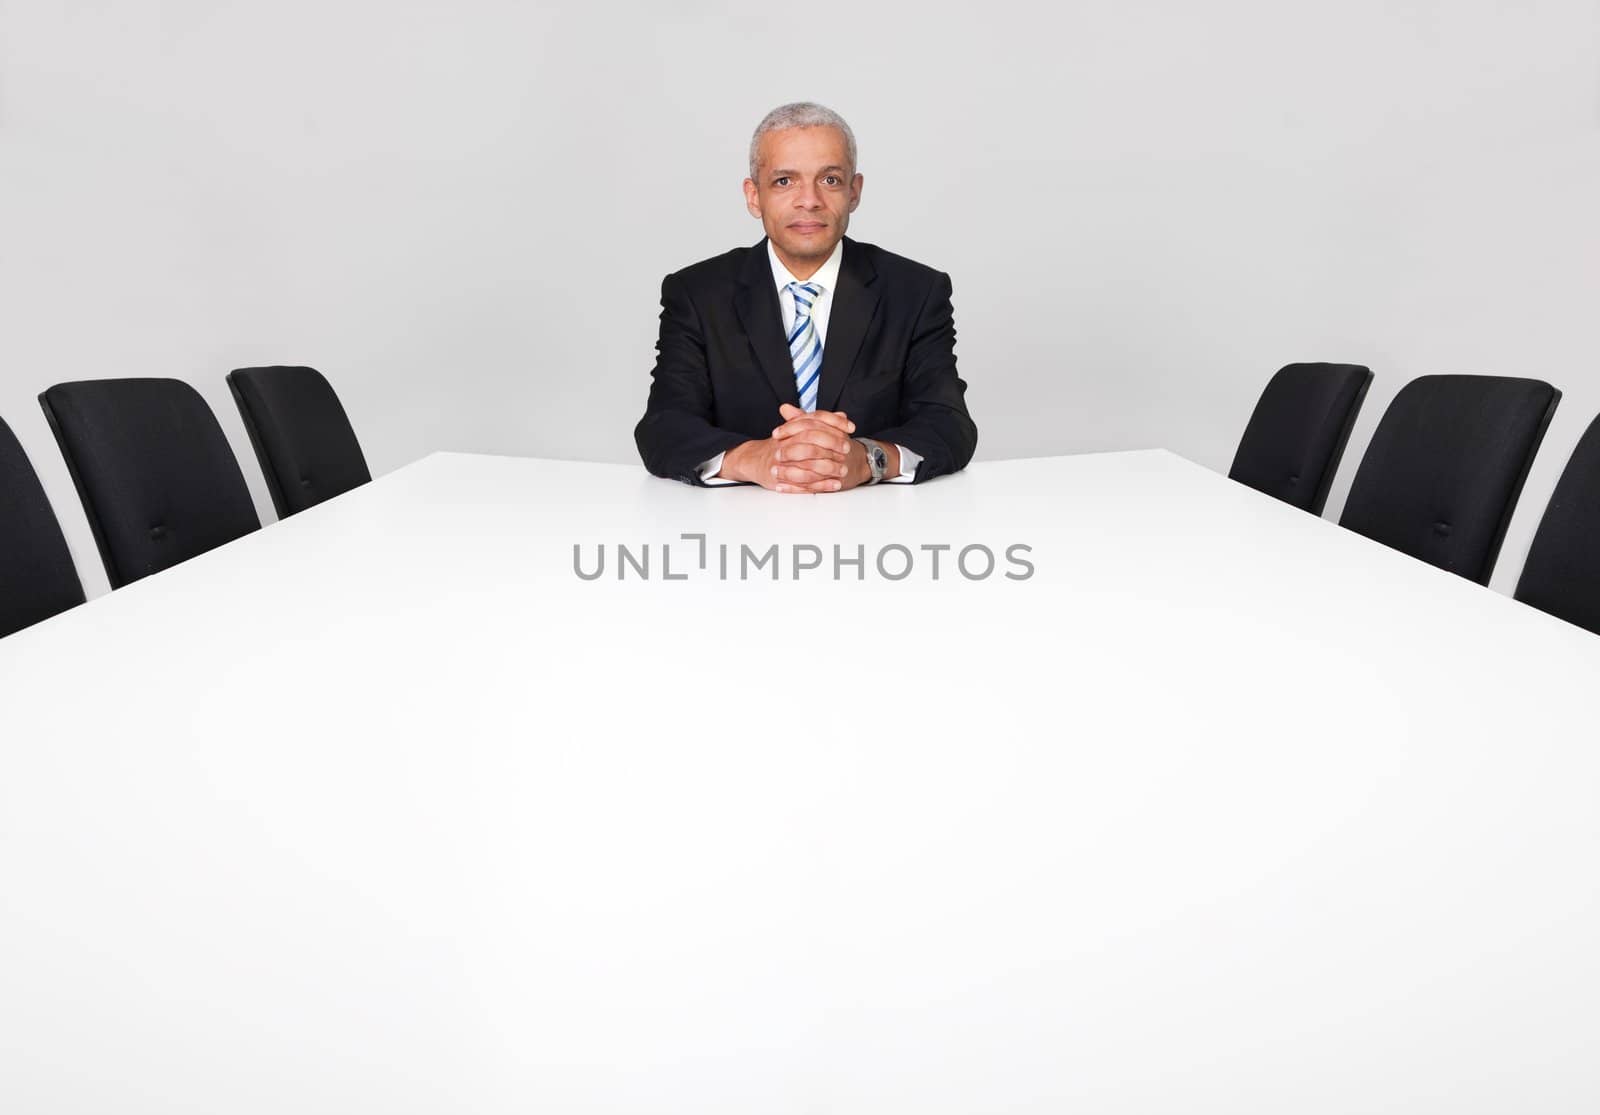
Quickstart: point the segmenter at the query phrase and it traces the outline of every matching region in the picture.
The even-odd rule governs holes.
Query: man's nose
[[[821,206],[820,192],[814,183],[803,183],[796,194],[796,206],[803,209],[815,209]]]

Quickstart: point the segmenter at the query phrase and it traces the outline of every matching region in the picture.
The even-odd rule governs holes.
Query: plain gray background
[[[91,596],[106,589],[90,533],[34,396],[54,381],[124,375],[182,377],[203,391],[232,441],[266,522],[272,509],[222,376],[238,365],[309,362],[336,384],[377,474],[440,449],[637,462],[630,432],[645,403],[663,274],[761,236],[740,195],[749,133],[765,110],[790,99],[816,99],[842,112],[857,131],[866,186],[850,234],[948,271],[954,279],[960,366],[980,433],[979,460],[1161,445],[1224,472],[1261,386],[1279,365],[1300,359],[1367,363],[1378,373],[1326,513],[1334,518],[1382,408],[1408,378],[1441,371],[1541,376],[1566,392],[1509,534],[1494,585],[1509,592],[1560,467],[1600,403],[1600,66],[1600,15],[1594,2],[1141,2],[827,5],[508,3],[350,0],[132,3],[0,0],[0,407],[42,474]]]

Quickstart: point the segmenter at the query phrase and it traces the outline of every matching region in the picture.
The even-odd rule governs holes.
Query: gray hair
[[[796,102],[779,106],[765,116],[755,130],[749,147],[749,170],[751,180],[757,179],[759,143],[762,135],[768,132],[785,129],[824,126],[837,128],[844,136],[851,172],[857,168],[857,148],[853,132],[843,118],[830,109],[812,102]]]

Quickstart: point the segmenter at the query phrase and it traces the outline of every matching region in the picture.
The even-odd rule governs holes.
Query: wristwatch
[[[871,473],[868,483],[875,484],[883,480],[887,467],[887,457],[886,453],[880,444],[873,440],[865,438],[855,438],[865,449]]]

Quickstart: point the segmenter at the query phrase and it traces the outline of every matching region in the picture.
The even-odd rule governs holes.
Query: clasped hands
[[[781,493],[813,493],[847,490],[870,480],[871,472],[864,445],[850,438],[856,427],[844,412],[822,411],[807,412],[789,404],[782,404],[779,413],[784,420],[768,439],[750,440],[726,452],[718,476],[751,482]],[[898,474],[898,451],[888,446],[884,447],[891,455],[889,477]]]

